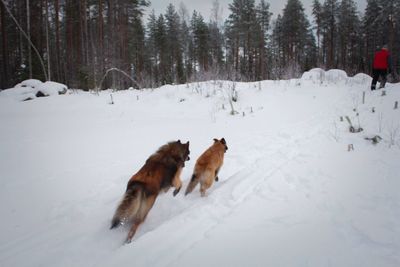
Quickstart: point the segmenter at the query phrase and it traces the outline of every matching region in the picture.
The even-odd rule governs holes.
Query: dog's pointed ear
[[[187,147],[189,147],[189,140],[186,144]]]
[[[219,140],[215,138],[214,139],[213,138],[214,142],[218,142]]]
[[[219,141],[223,144],[226,145],[226,142],[224,138],[223,138]]]

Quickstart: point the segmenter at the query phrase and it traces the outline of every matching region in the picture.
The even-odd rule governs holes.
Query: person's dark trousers
[[[376,84],[379,78],[380,77],[381,77],[380,88],[384,88],[386,83],[387,70],[385,69],[373,69],[373,78],[371,86],[371,90],[375,90],[376,88]]]

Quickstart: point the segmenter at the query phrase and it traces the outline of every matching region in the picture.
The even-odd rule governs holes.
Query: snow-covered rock
[[[13,98],[18,101],[22,101],[31,100],[38,97],[47,96],[52,96],[66,93],[68,88],[66,85],[59,83],[50,81],[42,82],[38,80],[34,79],[30,79],[22,82],[16,85],[12,88],[7,89],[0,91],[0,96]]]
[[[37,90],[48,96],[56,95],[61,94],[65,94],[67,90],[67,86],[63,84],[55,82],[50,81],[46,81],[48,82],[43,83],[38,86],[37,85]]]
[[[29,80],[25,80],[15,86],[16,87],[27,87],[36,88],[37,86],[42,84],[43,83],[39,80],[35,79],[27,79]]]
[[[21,101],[28,100],[36,98],[36,90],[33,88],[29,86],[21,86],[21,84],[17,84],[14,88],[11,88],[0,91],[0,96],[5,97],[12,98],[18,101]]]

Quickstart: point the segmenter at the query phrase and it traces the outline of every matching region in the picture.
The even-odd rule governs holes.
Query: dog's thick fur
[[[159,148],[157,152],[150,156],[146,161],[143,167],[135,174],[129,180],[125,194],[116,211],[111,223],[111,229],[127,222],[133,222],[126,240],[127,244],[131,241],[138,227],[145,219],[148,213],[152,207],[159,193],[162,191],[166,192],[171,186],[175,188],[173,195],[175,196],[181,188],[182,184],[180,177],[182,169],[185,165],[185,161],[189,160],[189,142],[183,145],[180,140],[168,143]]]
[[[212,186],[214,180],[218,182],[218,173],[223,163],[224,159],[224,154],[228,148],[226,142],[224,138],[220,139],[222,140],[214,139],[214,144],[205,151],[197,160],[195,165],[193,174],[189,183],[186,190],[185,195],[190,194],[200,181],[200,192],[202,197],[204,197],[206,190]]]

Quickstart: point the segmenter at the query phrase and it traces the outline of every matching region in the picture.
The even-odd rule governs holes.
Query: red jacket
[[[376,69],[384,69],[384,70],[388,69],[389,65],[389,52],[385,49],[381,49],[381,50],[375,53],[375,55],[373,63],[373,68]]]

